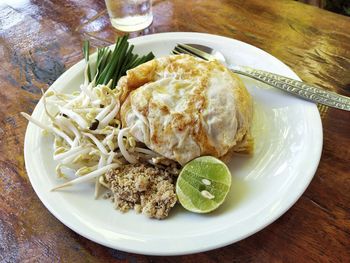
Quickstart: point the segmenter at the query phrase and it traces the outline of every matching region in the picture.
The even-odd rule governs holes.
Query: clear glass
[[[111,22],[112,26],[119,30],[126,32],[131,32],[141,30],[148,27],[152,23],[153,19],[152,8],[152,0],[105,0],[108,12]]]

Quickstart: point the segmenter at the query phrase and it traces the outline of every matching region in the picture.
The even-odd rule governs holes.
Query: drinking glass
[[[152,0],[105,0],[107,8],[108,13],[111,21],[112,26],[121,31],[128,32],[136,31],[141,30],[147,27],[151,24],[153,20],[152,7]]]

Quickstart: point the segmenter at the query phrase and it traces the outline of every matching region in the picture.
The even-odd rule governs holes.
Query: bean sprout
[[[55,187],[51,189],[51,191],[55,191],[55,190],[69,186],[75,185],[81,183],[90,181],[90,180],[106,173],[108,170],[113,169],[114,169],[120,166],[119,164],[115,163],[113,164],[111,164],[99,169],[70,181]]]
[[[120,97],[121,91],[117,88],[113,90],[111,88],[112,84],[111,80],[107,85],[96,85],[94,80],[91,82],[85,80],[81,86],[79,91],[75,91],[67,94],[52,90],[47,91],[43,96],[42,102],[48,119],[48,124],[35,119],[26,113],[21,113],[26,119],[45,131],[54,135],[53,146],[53,160],[57,162],[56,173],[60,178],[67,178],[71,173],[78,177],[55,187],[51,191],[65,187],[86,182],[95,181],[95,198],[100,192],[101,188],[109,187],[104,180],[104,175],[108,170],[113,169],[127,163],[136,163],[142,160],[152,160],[160,155],[144,147],[140,147],[136,139],[131,134],[133,127],[122,127],[122,124],[119,113],[121,105]],[[142,123],[142,128],[147,141],[149,137],[149,132],[147,128],[149,124],[147,120],[141,113],[137,112],[138,116]],[[87,68],[84,71],[85,78],[87,74]]]
[[[88,133],[84,133],[82,134],[88,137],[94,142],[97,147],[103,154],[107,155],[108,153],[104,146],[94,135]]]
[[[54,136],[53,147],[54,151],[53,156],[53,160],[57,162],[56,173],[60,178],[67,178],[65,172],[73,170],[75,175],[80,177],[56,187],[53,190],[80,183],[91,181],[92,178],[96,178],[95,195],[98,195],[101,186],[105,187],[107,185],[99,183],[105,179],[99,177],[104,175],[107,171],[126,163],[137,163],[139,160],[150,159],[159,155],[148,149],[136,147],[137,143],[135,138],[129,133],[131,129],[121,127],[121,121],[118,114],[120,109],[121,103],[119,99],[120,91],[119,89],[110,90],[111,82],[107,85],[95,85],[94,81],[89,83],[86,82],[80,86],[80,92],[75,92],[67,94],[61,93],[54,90],[50,90],[45,93],[42,100],[45,112],[48,118],[48,124],[35,119],[26,113],[21,113],[25,118],[40,128],[50,133]]]
[[[77,113],[72,110],[68,109],[65,108],[60,106],[59,109],[61,113],[66,115],[76,122],[82,129],[87,129],[88,127],[88,125],[85,119],[83,118]]]

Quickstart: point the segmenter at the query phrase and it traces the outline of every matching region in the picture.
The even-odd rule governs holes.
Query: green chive
[[[87,64],[87,69],[88,81],[90,82],[92,78],[91,73],[89,62],[89,52],[90,44],[88,40],[85,40],[83,43],[83,52],[85,60]]]
[[[96,81],[96,85],[101,84],[106,84],[111,81],[112,83],[111,89],[115,88],[116,85],[121,77],[125,75],[127,71],[141,64],[153,59],[154,57],[152,52],[144,56],[140,57],[136,54],[133,54],[134,46],[128,44],[128,35],[126,35],[116,39],[115,47],[113,51],[106,47],[104,48],[98,48],[97,52],[96,69],[95,75]],[[83,47],[83,51],[85,59],[88,64],[88,76],[90,82],[92,78],[90,70],[89,61],[89,41],[84,41]]]

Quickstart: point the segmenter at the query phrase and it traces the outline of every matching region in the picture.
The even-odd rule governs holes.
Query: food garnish
[[[87,64],[86,69],[86,78],[89,82],[93,80],[95,81],[95,86],[100,84],[107,85],[111,81],[110,89],[114,89],[119,79],[126,74],[127,70],[134,68],[141,64],[153,59],[154,55],[151,51],[146,55],[140,57],[139,55],[133,53],[134,45],[129,45],[128,41],[128,34],[117,39],[113,51],[108,47],[98,48],[97,52],[96,71],[94,75],[92,74],[90,65],[89,56],[89,40],[84,41],[83,48],[84,57]]]
[[[176,191],[179,201],[184,208],[192,212],[201,213],[207,213],[212,211],[219,207],[224,201],[230,189],[231,183],[231,175],[227,166],[220,160],[211,156],[204,156],[195,159],[186,164],[181,171],[176,183]]]
[[[135,140],[121,126],[121,122],[116,118],[121,105],[119,98],[120,90],[115,89],[115,83],[125,74],[127,70],[153,58],[153,52],[141,57],[132,53],[134,45],[129,45],[127,41],[128,35],[117,39],[115,48],[112,52],[109,48],[102,48],[98,49],[96,73],[92,76],[89,61],[89,42],[85,42],[83,48],[86,64],[84,74],[85,78],[84,83],[80,85],[80,90],[69,94],[61,93],[51,90],[43,94],[42,100],[46,114],[49,118],[49,124],[42,123],[26,113],[21,113],[25,118],[54,136],[54,152],[53,159],[58,162],[55,170],[61,178],[73,173],[77,178],[55,187],[51,190],[55,190],[65,187],[89,181],[102,176],[110,169],[114,169],[125,163],[131,162],[135,160],[148,160],[159,155],[152,151],[136,144]],[[98,189],[100,180],[96,180],[96,187]]]
[[[130,164],[117,168],[106,173],[106,183],[108,183],[113,195],[115,207],[120,211],[125,212],[133,208],[139,213],[142,213],[152,218],[163,219],[167,217],[172,207],[176,204],[177,200],[174,183],[176,178],[168,168],[156,167],[149,164],[137,163],[139,164]]]

